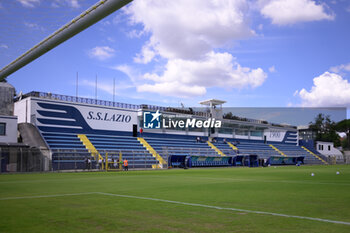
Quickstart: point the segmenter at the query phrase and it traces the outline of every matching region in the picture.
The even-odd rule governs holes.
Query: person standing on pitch
[[[124,170],[127,171],[128,171],[128,161],[126,158],[123,162],[124,166]]]
[[[91,159],[89,158],[87,158],[87,162],[88,170],[92,169],[91,168]]]
[[[101,158],[102,157],[99,157],[98,164],[100,171],[102,169],[102,165],[103,161]]]
[[[114,169],[117,169],[118,167],[118,161],[120,160],[114,159],[113,162]]]
[[[85,169],[84,170],[89,168],[88,165],[89,167],[88,159],[86,156],[84,160],[85,164]]]

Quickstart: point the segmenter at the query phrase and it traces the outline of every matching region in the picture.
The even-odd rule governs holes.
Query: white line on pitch
[[[175,201],[168,200],[155,198],[151,198],[145,197],[126,195],[107,193],[100,192],[96,192],[96,194],[99,194],[109,196],[114,196],[118,197],[131,198],[144,200],[148,200],[161,202],[177,204],[191,206],[201,207],[214,209],[223,210],[228,210],[233,211],[250,213],[259,214],[270,215],[284,217],[302,219],[317,221],[331,223],[347,225],[350,225],[350,222],[339,221],[326,219],[309,217],[303,216],[290,215],[277,213],[261,211],[249,210],[234,208],[230,208],[215,206],[200,204]]]
[[[94,194],[98,194],[100,193],[92,192],[88,192],[84,193],[79,193],[63,194],[46,195],[30,196],[14,197],[8,197],[0,198],[0,201],[5,200],[10,200],[23,199],[27,199],[44,198],[60,197],[67,196],[72,196],[85,195]]]
[[[222,178],[211,177],[197,176],[181,176],[182,178],[186,178],[200,180],[214,180],[232,182],[253,182],[276,183],[289,183],[294,184],[317,185],[333,185],[346,186],[350,186],[350,183],[339,183],[319,182],[315,182],[311,180],[305,181],[282,180],[268,180],[254,179],[234,178],[230,178],[226,177]],[[138,175],[129,175],[125,176],[121,176],[99,177],[91,177],[69,178],[70,181],[88,181],[104,179],[110,179],[114,181],[119,178],[128,178],[141,177]],[[4,181],[0,181],[0,185],[4,184],[27,183],[35,183],[50,182],[54,182],[67,181],[66,177],[61,179],[56,179],[34,180],[24,180]],[[151,175],[147,175],[147,179],[150,177],[160,179],[174,177],[172,176],[165,175],[159,176]]]
[[[114,196],[119,197],[139,199],[144,200],[148,200],[161,202],[177,204],[191,206],[201,207],[222,210],[229,210],[233,211],[250,213],[259,214],[270,215],[284,217],[302,219],[317,221],[331,223],[347,225],[350,225],[350,222],[339,221],[326,219],[317,218],[302,216],[290,215],[270,212],[260,211],[249,210],[234,208],[221,207],[194,203],[181,202],[155,198],[152,198],[136,196],[116,194],[100,192],[87,192],[85,193],[77,193],[65,194],[43,195],[32,196],[12,197],[8,197],[0,198],[0,201],[5,200],[27,199],[44,198],[60,197],[67,196],[74,196],[85,195],[98,194],[108,196]]]

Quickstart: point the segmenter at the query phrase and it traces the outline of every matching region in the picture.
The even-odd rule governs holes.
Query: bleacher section
[[[41,133],[44,139],[52,152],[52,170],[57,170],[84,169],[86,167],[84,161],[86,157],[92,156],[77,136],[76,134],[56,133]]]
[[[117,136],[95,135],[86,135],[87,137],[104,159],[106,152],[109,153],[109,157],[115,160],[119,159],[119,152],[122,152],[123,159],[127,159],[129,162],[129,168],[152,168],[152,165],[157,165],[158,161],[139,143],[135,137],[127,136]],[[91,157],[91,153],[86,148],[77,135],[72,133],[42,133],[43,136],[53,153],[52,156],[52,165],[54,170],[75,169],[83,169],[87,166],[84,161],[86,157]],[[93,161],[92,168],[96,167],[96,161]]]
[[[304,163],[307,164],[324,164],[321,160],[311,154],[299,146],[290,145],[286,144],[274,144],[274,146],[284,153],[286,156],[293,157],[304,156]]]
[[[307,164],[324,164],[320,159],[298,146],[280,143],[272,145],[256,141],[242,140],[234,140],[230,141],[239,151],[235,150],[221,139],[212,143],[217,149],[213,148],[207,143],[207,139],[202,138],[202,142],[197,142],[195,136],[168,135],[162,137],[162,134],[154,134],[148,133],[143,137],[147,143],[156,153],[150,151],[135,137],[124,135],[109,135],[87,134],[86,136],[99,153],[104,157],[106,152],[116,161],[119,157],[119,152],[121,152],[123,157],[129,160],[129,168],[151,168],[159,167],[160,163],[154,154],[158,154],[166,160],[169,156],[175,155],[184,156],[224,156],[247,155],[254,154],[263,159],[267,159],[272,156],[282,156],[279,152],[274,149],[274,147],[283,153],[283,156],[291,157],[304,156],[304,162]],[[77,134],[71,133],[48,133],[41,133],[54,154],[52,154],[53,162],[53,169],[82,169],[86,167],[85,158],[89,157],[92,155],[79,138]],[[96,161],[93,161],[93,168],[95,167]],[[218,150],[222,152],[222,154],[218,153]]]
[[[59,133],[42,133],[42,135],[49,146],[51,150],[62,150],[66,149],[75,150],[79,150],[88,152],[88,151],[84,145],[77,136],[77,134]]]
[[[229,142],[238,148],[238,154],[255,154],[259,156],[259,158],[266,159],[272,156],[300,157],[301,156],[305,157],[304,162],[306,164],[327,164],[321,160],[323,156],[319,156],[321,159],[319,159],[299,146],[288,144],[279,143],[273,144],[265,144],[261,142],[245,140],[246,139],[240,139]],[[219,139],[214,145],[221,150],[225,148],[231,148],[228,144],[223,143],[223,139]],[[275,148],[280,151],[277,151],[272,147],[276,147]]]
[[[324,158],[324,156],[320,156],[322,155],[318,153],[316,154],[303,146],[301,146],[301,148],[308,152],[310,154],[315,157],[319,160],[323,162],[321,163],[328,164]]]
[[[301,146],[302,148],[304,147],[308,150],[316,155],[325,161],[327,160],[327,157],[324,155],[323,155],[320,153],[315,149],[308,146]]]
[[[118,157],[118,153],[122,152],[123,159],[127,159],[129,162],[129,168],[152,168],[152,165],[158,164],[158,162],[139,142],[136,137],[126,136],[117,136],[95,135],[87,135],[87,136],[91,142],[99,152],[104,151],[112,153],[114,152],[113,158]]]
[[[137,139],[146,149],[149,153],[151,153],[154,158],[159,162],[158,166],[154,165],[152,165],[152,168],[161,168],[166,167],[166,166],[168,163],[167,158],[164,159],[144,138],[138,137]]]
[[[239,141],[239,144],[234,145],[238,148],[238,149],[239,154],[255,154],[259,156],[259,158],[266,159],[267,159],[271,156],[279,156],[279,153],[269,146],[269,144],[267,144],[255,142]]]
[[[224,141],[218,141],[220,142],[213,143],[217,148],[228,156],[235,156],[237,154],[235,149],[234,151],[228,144],[223,142]]]
[[[180,136],[176,137],[169,138],[169,137],[164,138],[156,137],[159,135],[155,135],[153,138],[149,133],[145,139],[158,153],[164,157],[174,155],[188,155],[211,156],[221,156],[217,152],[208,145],[206,141],[196,142],[196,137],[190,137],[184,138]],[[229,151],[231,154],[235,152],[229,148]],[[224,154],[227,151],[223,151]]]
[[[138,139],[134,137],[122,136],[116,136],[96,135],[87,135],[88,138],[98,151],[117,151],[124,150],[122,151],[137,150],[145,150],[141,144],[136,140]]]
[[[227,156],[222,152],[224,151],[222,151],[212,143],[208,141],[209,142],[207,142],[210,147],[214,150],[221,156]]]

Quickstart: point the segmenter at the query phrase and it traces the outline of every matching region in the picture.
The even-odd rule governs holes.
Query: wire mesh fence
[[[150,152],[143,150],[125,150],[101,151],[97,154],[92,154],[86,150],[73,150],[69,149],[53,150],[43,150],[35,148],[4,147],[0,147],[0,173],[27,172],[61,171],[118,171],[125,170],[124,161],[127,160],[128,169],[134,170],[157,169],[163,169],[167,168],[167,158],[163,158],[163,163],[159,162]]]
[[[50,170],[50,160],[48,156],[47,157],[48,152],[37,148],[15,147],[0,147],[0,173],[9,172],[40,172]]]
[[[166,168],[168,164],[160,164],[158,160],[151,154],[147,151],[143,150],[123,150],[105,151],[101,151],[97,154],[93,155],[85,150],[56,150],[52,152],[52,170],[56,171],[71,170],[93,170],[116,171],[124,169],[124,161],[127,160],[129,170],[130,169],[147,169]]]
[[[51,150],[25,147],[11,146],[0,146],[0,173],[30,172],[65,171],[119,171],[126,170],[125,165],[126,160],[127,168],[133,170],[160,169],[165,169],[169,168],[169,163],[171,156],[175,155],[196,156],[221,156],[212,149],[202,148],[165,147],[158,151],[157,155],[151,153],[145,150],[123,150],[101,151],[97,154],[92,154],[87,150],[75,150],[69,149]],[[244,151],[237,153],[238,151],[221,149],[221,151],[225,156],[247,155],[253,153],[243,153]],[[271,156],[279,156],[276,152],[272,152],[260,151],[255,151],[259,158],[267,158]],[[346,163],[350,159],[344,159],[344,161],[336,160],[333,158],[327,158],[327,163],[332,164]]]
[[[143,150],[123,150],[105,151],[101,151],[97,154],[93,154],[93,155],[85,150],[81,151],[77,150],[57,150],[52,153],[52,166],[54,171],[67,170],[94,170],[113,171],[117,171],[124,170],[125,165],[124,163],[125,159],[127,164],[128,169],[148,169],[167,168],[167,164],[160,165],[160,162],[151,154],[147,151]]]

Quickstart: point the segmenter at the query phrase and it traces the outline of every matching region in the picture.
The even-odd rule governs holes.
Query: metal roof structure
[[[199,102],[199,104],[203,105],[212,106],[221,105],[225,103],[226,103],[226,101],[215,99],[210,99],[208,100],[207,100]]]

